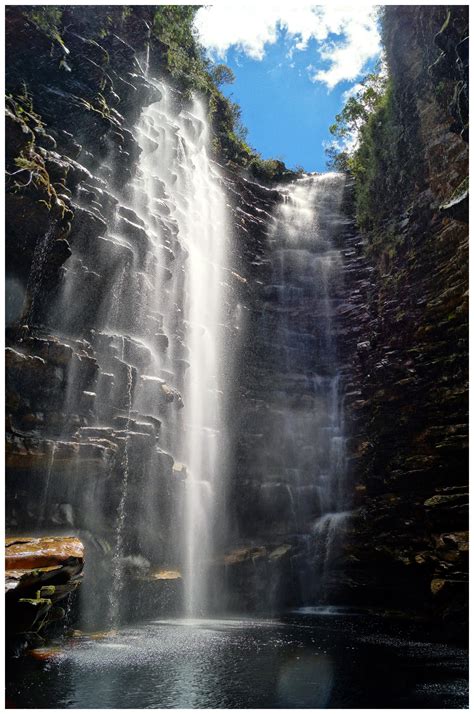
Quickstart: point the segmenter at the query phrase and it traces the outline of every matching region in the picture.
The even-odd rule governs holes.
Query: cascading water
[[[198,100],[187,102],[167,86],[145,78],[156,100],[144,108],[133,132],[139,149],[133,175],[118,189],[110,179],[114,169],[104,160],[96,176],[86,173],[75,198],[76,234],[72,236],[73,255],[66,265],[62,290],[46,321],[60,348],[63,371],[61,417],[46,435],[44,449],[47,456],[38,522],[44,530],[56,525],[79,530],[92,546],[88,553],[83,601],[99,582],[104,601],[100,618],[93,614],[100,609],[94,599],[85,607],[87,623],[117,622],[134,606],[135,593],[171,574],[184,585],[183,611],[194,618],[220,608],[218,586],[208,589],[225,548],[236,542],[226,538],[225,512],[227,471],[226,394],[231,393],[226,322],[233,324],[230,290],[227,286],[230,233],[226,197],[218,167],[209,158],[210,135],[205,110]],[[341,273],[341,257],[334,240],[343,219],[340,210],[344,180],[340,175],[305,176],[279,192],[285,199],[276,212],[268,244],[269,285],[259,281],[266,299],[257,317],[268,379],[257,386],[266,415],[248,452],[255,497],[234,481],[246,505],[257,508],[257,516],[246,517],[261,543],[276,543],[276,553],[290,553],[292,576],[299,578],[299,599],[309,605],[322,597],[349,507],[345,491],[345,443],[341,382],[333,310]],[[267,590],[278,594],[282,583],[277,578]],[[160,612],[161,600],[149,610]]]
[[[130,365],[127,370],[127,389],[128,407],[127,420],[125,426],[125,433],[122,464],[122,478],[120,498],[118,506],[116,532],[116,539],[112,561],[112,586],[110,592],[110,617],[111,625],[115,623],[119,612],[120,606],[119,600],[123,583],[122,584],[123,572],[123,534],[128,491],[129,469],[128,446],[128,432],[130,424],[132,401],[132,370]]]
[[[136,593],[152,587],[159,591],[161,572],[172,573],[184,590],[184,610],[188,616],[200,616],[209,607],[207,582],[215,551],[217,500],[222,496],[225,477],[224,377],[227,294],[228,209],[218,167],[210,160],[210,136],[205,107],[196,99],[188,101],[167,86],[144,77],[157,100],[144,108],[133,133],[140,149],[133,177],[122,188],[113,188],[113,182],[100,177],[113,175],[113,167],[103,161],[96,177],[89,174],[74,201],[79,230],[73,239],[74,251],[65,268],[62,288],[47,317],[48,327],[65,354],[62,413],[51,442],[46,442],[48,458],[40,510],[48,510],[46,521],[42,513],[37,519],[46,530],[52,526],[51,512],[62,514],[56,523],[77,529],[89,544],[82,597],[83,627],[119,623],[136,605]],[[165,594],[151,612],[170,606],[170,596]],[[88,595],[95,590],[100,591],[103,603]],[[175,611],[183,614],[177,600]]]
[[[345,178],[338,174],[304,176],[286,190],[284,202],[279,206],[271,239],[273,274],[269,292],[274,298],[266,314],[266,339],[271,348],[275,373],[272,398],[275,403],[275,425],[269,439],[269,453],[263,466],[269,480],[262,484],[262,495],[270,512],[280,503],[280,513],[287,513],[285,531],[296,533],[303,541],[304,554],[295,558],[295,568],[300,574],[300,601],[309,604],[325,598],[327,571],[336,552],[342,526],[348,517],[348,498],[344,488],[346,471],[345,440],[340,370],[335,332],[334,309],[341,280],[342,258],[334,240],[345,221],[340,211]]]
[[[186,468],[184,547],[184,579],[186,611],[188,615],[203,614],[207,601],[207,572],[213,553],[213,528],[215,516],[215,481],[223,472],[222,366],[222,352],[225,293],[224,279],[226,256],[226,205],[218,174],[208,157],[209,134],[204,107],[196,99],[189,111],[183,110],[177,115],[173,107],[173,98],[169,89],[161,86],[162,100],[146,109],[139,123],[139,141],[143,152],[140,164],[141,182],[137,191],[149,207],[165,201],[170,211],[170,220],[174,221],[183,247],[178,258],[178,277],[164,307],[156,306],[162,311],[164,328],[167,333],[178,335],[160,364],[157,359],[157,374],[173,370],[178,362],[188,368],[182,384],[184,407],[179,438],[171,432],[168,436],[168,442]],[[137,196],[136,211],[143,219],[147,218]],[[157,264],[162,260],[162,254],[157,252]],[[157,293],[162,292],[162,285],[156,285]]]

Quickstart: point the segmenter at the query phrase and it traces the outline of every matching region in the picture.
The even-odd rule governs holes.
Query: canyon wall
[[[125,516],[122,576],[137,584],[121,607],[143,617],[180,610],[182,591],[180,574],[186,474],[172,439],[182,420],[182,390],[188,355],[178,303],[175,320],[163,325],[161,313],[147,313],[154,349],[171,359],[171,368],[149,380],[151,355],[134,335],[135,306],[158,287],[147,283],[144,266],[150,246],[140,218],[131,208],[130,190],[146,146],[140,146],[134,130],[143,109],[163,100],[159,88],[144,77],[147,66],[154,77],[164,73],[158,42],[147,52],[150,19],[145,8],[99,40],[93,17],[71,6],[66,12],[62,41],[41,31],[16,7],[7,14],[7,530],[11,533],[74,533],[84,540],[92,590],[83,587],[82,599],[91,598],[95,616],[83,625],[102,625],[113,602],[117,514]],[[325,573],[325,602],[460,617],[466,601],[467,292],[465,10],[441,8],[388,7],[385,25],[387,52],[393,83],[399,133],[397,164],[388,168],[398,185],[395,199],[381,191],[382,212],[371,235],[360,235],[355,226],[352,180],[340,181],[338,224],[331,241],[338,252],[339,276],[329,295],[346,441],[344,488],[340,536]],[[230,163],[215,166],[231,219],[226,278],[227,371],[225,412],[228,488],[219,491],[214,528],[219,554],[215,561],[215,607],[223,607],[221,593],[227,592],[226,609],[275,610],[309,602],[305,591],[321,564],[317,529],[306,542],[307,525],[322,512],[303,507],[313,471],[326,457],[305,431],[282,451],[286,416],[304,419],[318,407],[318,385],[308,376],[317,372],[334,375],[334,365],[322,364],[318,344],[323,320],[306,265],[296,264],[286,274],[286,289],[306,298],[299,307],[284,304],[289,329],[283,335],[275,321],[280,302],[275,231],[279,213],[288,197],[287,187],[261,183]],[[181,284],[184,255],[165,184],[152,212],[162,238],[160,276],[166,291]],[[173,117],[186,117],[191,101],[173,81]],[[144,388],[154,406],[132,410],[132,395]],[[121,503],[125,462],[128,470],[127,513]],[[293,369],[287,375],[277,367],[289,356]],[[117,325],[116,335],[104,328],[111,314]],[[197,131],[188,115],[189,132]]]
[[[468,335],[468,265],[467,8],[387,7],[384,25],[387,59],[392,80],[395,134],[392,140],[395,162],[384,166],[373,186],[372,201],[380,206],[380,216],[373,216],[374,228],[364,240],[363,258],[370,269],[370,281],[363,288],[363,305],[353,313],[353,325],[358,325],[359,337],[353,367],[354,396],[347,401],[348,417],[353,426],[352,470],[359,510],[347,556],[347,584],[354,597],[396,609],[404,608],[461,619],[466,617],[468,549],[467,539],[468,439],[467,415]]]

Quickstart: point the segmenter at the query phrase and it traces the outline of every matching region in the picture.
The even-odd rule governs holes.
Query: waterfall
[[[232,215],[228,178],[210,158],[211,135],[205,107],[197,98],[187,99],[162,83],[142,77],[153,96],[133,127],[136,157],[126,181],[113,182],[114,167],[103,158],[94,176],[83,167],[73,204],[75,214],[70,239],[73,251],[44,327],[32,341],[36,349],[49,350],[55,361],[54,378],[58,380],[57,420],[52,420],[39,444],[43,488],[34,506],[42,529],[59,526],[79,533],[89,544],[82,599],[87,627],[106,621],[114,627],[131,611],[141,612],[136,604],[138,597],[152,615],[165,610],[196,618],[226,608],[217,572],[227,548],[237,546],[236,533],[260,553],[269,546],[269,589],[278,599],[286,584],[270,574],[287,561],[294,597],[293,579],[299,579],[299,599],[309,606],[324,596],[350,509],[346,485],[345,431],[342,405],[344,380],[339,362],[335,309],[343,269],[337,234],[344,221],[340,210],[344,181],[341,175],[307,176],[267,194],[272,202],[284,196],[268,225],[265,260],[254,262],[259,275],[239,296],[230,285],[237,251],[230,260],[232,216],[234,227],[239,206]],[[45,236],[33,276],[36,282],[48,243]],[[244,334],[235,350],[234,331],[240,322]],[[229,575],[228,602],[236,602],[231,591],[237,576]],[[256,582],[264,570],[252,559]],[[244,380],[252,376],[241,391],[233,370]],[[166,587],[171,573],[175,583],[172,597]],[[231,439],[226,424],[234,424]],[[226,486],[232,472],[232,490]]]
[[[280,513],[287,513],[287,531],[297,530],[304,543],[301,571],[300,596],[305,604],[325,598],[328,573],[339,544],[341,531],[348,518],[348,498],[345,486],[346,466],[342,384],[335,329],[334,311],[342,274],[342,258],[335,240],[345,222],[341,206],[345,178],[341,174],[305,175],[284,191],[284,201],[277,210],[271,242],[273,269],[271,291],[275,298],[266,315],[266,338],[271,347],[275,372],[272,398],[278,416],[270,438],[272,453],[267,459],[267,473],[287,492],[287,506],[282,510],[285,491],[280,488]],[[274,509],[271,493],[263,483],[261,492],[267,495],[267,508]]]
[[[224,363],[228,297],[226,280],[229,234],[226,199],[218,166],[210,158],[210,132],[205,105],[196,98],[188,99],[160,82],[144,77],[156,100],[144,108],[132,132],[140,150],[130,179],[119,189],[110,178],[115,168],[104,159],[95,176],[89,175],[75,197],[77,233],[72,235],[73,255],[66,265],[62,287],[48,316],[48,328],[68,355],[64,369],[64,417],[55,439],[63,446],[52,454],[45,488],[53,493],[52,500],[67,501],[71,519],[91,544],[85,566],[84,609],[87,626],[102,619],[114,625],[135,606],[134,596],[152,583],[157,592],[161,582],[153,578],[162,569],[176,573],[184,589],[184,609],[188,616],[200,616],[209,606],[207,581],[215,553],[215,533],[222,532],[217,501],[222,498],[226,469],[225,396]],[[66,500],[58,469],[53,458],[70,477],[72,485]],[[86,592],[97,588],[104,593],[100,618],[94,613],[101,608]],[[101,483],[95,499],[85,477]],[[76,455],[70,463],[60,459],[61,454],[69,449]],[[92,459],[80,480],[82,458]]]
[[[149,314],[161,316],[163,333],[169,337],[169,347],[153,354],[153,367],[148,374],[158,379],[171,378],[172,386],[181,388],[184,410],[163,429],[162,442],[186,469],[182,556],[186,614],[199,615],[205,611],[207,602],[207,573],[213,554],[213,532],[215,520],[215,481],[223,475],[223,444],[224,436],[222,398],[223,326],[226,295],[224,282],[227,245],[226,203],[217,168],[209,158],[210,135],[204,106],[195,98],[189,108],[178,110],[177,99],[168,87],[158,84],[162,99],[145,109],[139,121],[137,136],[142,151],[132,206],[153,242],[153,249],[148,257],[146,276],[153,284],[154,304],[146,310]],[[174,272],[171,280],[167,270]],[[162,240],[171,235],[174,240]]]

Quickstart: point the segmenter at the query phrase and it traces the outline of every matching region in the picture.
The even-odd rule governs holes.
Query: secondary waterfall
[[[280,523],[280,530],[296,543],[297,551],[292,560],[298,579],[299,601],[308,605],[328,598],[328,565],[333,568],[343,526],[348,516],[349,501],[346,486],[346,464],[342,385],[336,335],[335,310],[342,278],[342,257],[336,240],[345,222],[341,209],[345,178],[341,174],[306,175],[286,189],[284,201],[278,208],[271,238],[272,283],[265,288],[267,301],[264,322],[267,354],[274,371],[269,393],[272,406],[268,445],[260,459],[260,468],[264,475],[261,491],[264,507],[272,514],[271,519]]]

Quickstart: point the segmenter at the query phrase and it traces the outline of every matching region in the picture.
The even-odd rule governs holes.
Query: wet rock
[[[139,217],[133,209],[120,205],[118,208],[118,214],[133,224],[137,225],[140,227],[144,228],[145,226],[144,222]]]
[[[119,220],[117,228],[129,242],[130,244],[136,252],[140,265],[144,266],[150,247],[149,237],[142,225],[136,224],[122,215]]]
[[[7,573],[22,571],[28,572],[33,571],[37,568],[58,567],[70,567],[72,571],[79,572],[82,568],[84,556],[84,547],[79,539],[71,537],[54,537],[32,538],[11,537],[6,539],[5,568]],[[18,586],[13,575],[13,582],[9,584],[9,588]]]
[[[167,570],[159,569],[161,570],[150,571],[150,578],[154,580],[175,580],[183,578],[181,574],[178,570]]]
[[[148,410],[152,413],[155,411],[161,412],[167,405],[174,404],[180,409],[183,405],[182,397],[176,388],[170,387],[162,378],[147,375],[140,376],[139,397],[143,405],[143,409]]]
[[[156,333],[154,336],[154,341],[156,348],[159,352],[163,352],[168,349],[169,343],[169,339],[167,335],[163,333]]]
[[[26,285],[35,248],[39,237],[46,235],[50,227],[51,215],[48,206],[40,200],[32,201],[29,196],[20,195],[8,193],[5,198],[5,208],[7,216],[7,247],[9,247],[7,254],[7,270],[21,278]]]
[[[439,494],[435,495],[428,499],[424,503],[425,507],[430,508],[451,508],[466,504],[468,496],[466,492],[466,494]]]
[[[84,561],[84,547],[80,540],[74,537],[44,537],[38,538],[12,537],[6,540],[5,566],[6,608],[7,636],[11,638],[21,633],[27,641],[30,634],[41,632],[48,624],[64,617],[65,611],[62,607],[58,607],[56,603],[69,597],[80,584]]]
[[[129,363],[144,372],[152,360],[152,354],[150,349],[143,343],[135,339],[127,337],[124,337],[122,342],[123,346],[123,357],[124,361]]]
[[[113,399],[113,407],[116,409],[126,409],[130,408],[138,378],[138,370],[129,364],[118,358],[114,357],[111,361],[114,376]]]
[[[11,162],[20,155],[22,149],[27,143],[35,140],[34,134],[25,121],[19,116],[7,105],[5,111],[5,122],[6,152],[6,158],[7,162]]]
[[[90,242],[96,238],[104,235],[107,229],[107,223],[95,213],[85,208],[78,206],[74,206],[74,220],[69,238],[72,243],[80,245],[86,253]]]

